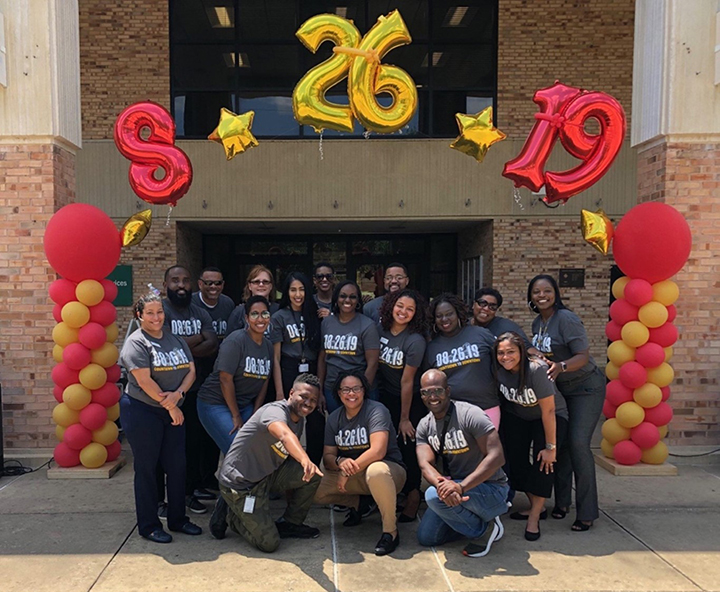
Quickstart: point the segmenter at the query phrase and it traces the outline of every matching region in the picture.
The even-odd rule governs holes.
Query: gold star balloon
[[[133,215],[125,221],[121,230],[121,239],[123,248],[137,245],[145,238],[151,228],[152,218],[152,209],[147,209]]]
[[[456,119],[461,135],[452,143],[450,147],[473,157],[479,162],[483,161],[491,145],[506,138],[505,134],[493,126],[492,117],[492,107],[488,107],[475,115],[456,113]]]
[[[257,146],[258,142],[251,132],[254,115],[254,111],[249,111],[240,115],[238,115],[225,108],[221,108],[219,124],[215,129],[208,137],[209,140],[222,144],[225,150],[227,161],[231,160],[238,154],[242,153],[248,148]]]
[[[611,221],[602,209],[593,212],[583,209],[581,212],[581,219],[582,233],[584,240],[594,247],[604,255],[607,255],[611,241],[614,235],[614,228]]]

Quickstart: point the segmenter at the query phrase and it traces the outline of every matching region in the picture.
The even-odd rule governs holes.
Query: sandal
[[[552,509],[551,514],[551,516],[555,519],[559,520],[565,518],[567,514],[567,510],[565,510],[557,506],[556,506]]]
[[[592,522],[591,524],[586,524],[582,521],[581,520],[577,520],[571,525],[571,530],[575,532],[585,532],[589,530],[592,526]]]

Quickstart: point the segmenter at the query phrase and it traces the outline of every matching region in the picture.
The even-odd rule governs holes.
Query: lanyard
[[[304,320],[302,314],[300,314],[299,319],[296,315],[296,311],[291,309],[291,312],[300,337],[301,347],[301,362],[305,363],[306,360],[305,353],[306,333],[304,324]]]
[[[449,468],[449,463],[445,454],[445,440],[451,419],[455,410],[454,404],[451,402],[448,410],[444,418],[444,422],[440,439],[440,448],[439,452],[442,464],[442,475],[452,477]]]

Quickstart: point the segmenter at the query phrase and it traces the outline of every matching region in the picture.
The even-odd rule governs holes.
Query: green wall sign
[[[125,307],[133,305],[133,288],[132,265],[118,265],[107,278],[114,282],[118,288],[118,294],[116,298],[112,304],[117,307]]]

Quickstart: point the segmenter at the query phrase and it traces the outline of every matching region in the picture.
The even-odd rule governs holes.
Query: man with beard
[[[387,294],[403,290],[408,286],[409,280],[407,268],[401,263],[390,263],[386,269],[384,277],[384,287]],[[380,321],[379,314],[379,310],[385,295],[375,298],[363,306],[363,314],[374,320],[376,323]]]
[[[281,538],[317,538],[320,530],[303,523],[309,511],[323,474],[307,455],[300,442],[306,417],[316,409],[320,392],[320,381],[315,375],[303,373],[296,378],[286,400],[271,402],[260,408],[238,431],[220,469],[219,478],[221,494],[210,520],[210,532],[216,539],[223,539],[228,526],[261,551],[270,553],[277,549]],[[287,494],[288,504],[283,516],[275,522],[270,513],[270,494]]]
[[[210,315],[202,308],[193,303],[190,273],[184,266],[176,265],[166,269],[163,286],[168,297],[162,302],[165,313],[165,325],[172,334],[183,338],[189,346],[198,369],[212,367],[212,361],[218,352],[218,338],[215,332]],[[195,490],[212,483],[213,475],[217,467],[219,450],[201,424],[197,414],[196,401],[197,393],[206,375],[198,370],[198,376],[186,396],[184,408],[186,431],[186,463],[187,467],[186,488],[186,505],[190,511],[200,514],[207,512],[207,508],[195,497]],[[162,518],[163,507],[159,511]]]

